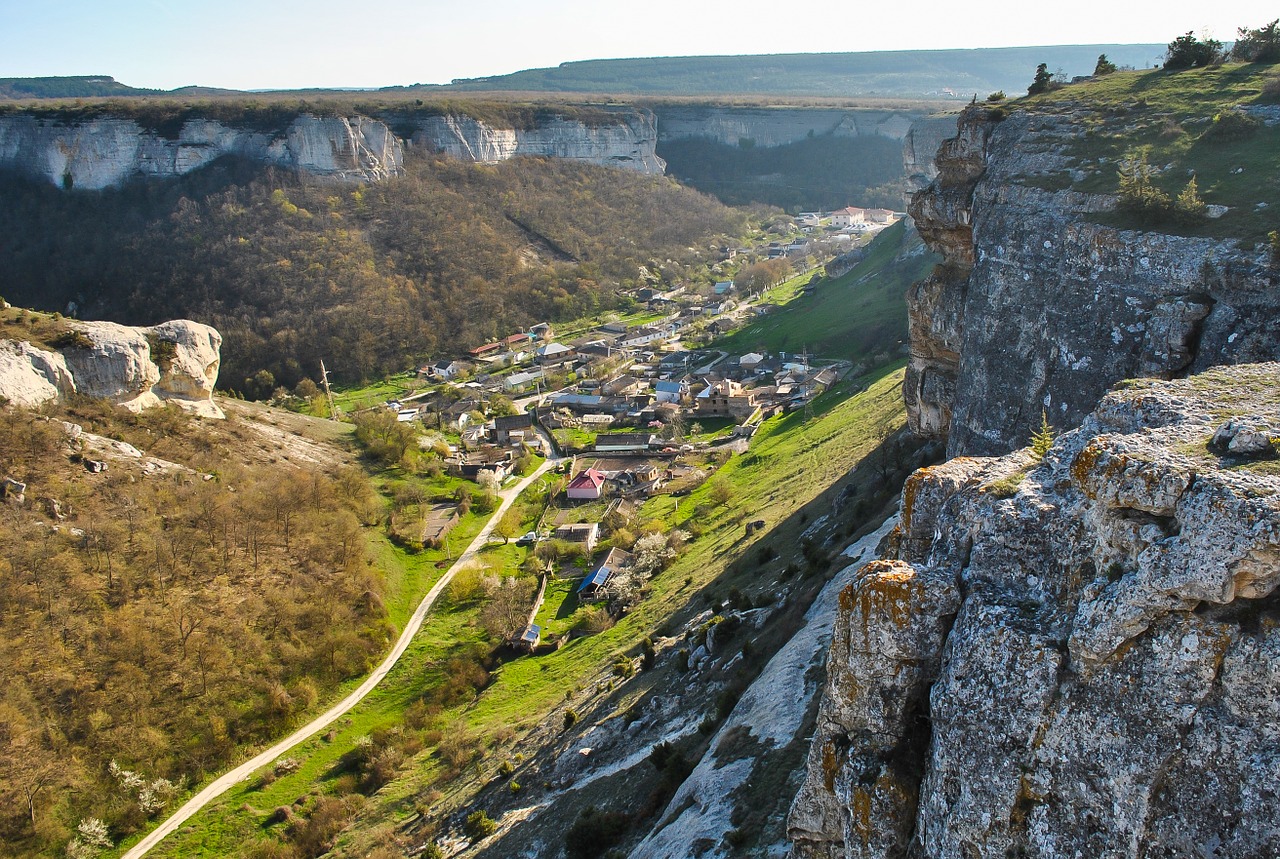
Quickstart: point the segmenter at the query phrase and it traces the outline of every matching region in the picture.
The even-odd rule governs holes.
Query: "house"
[[[551,324],[546,322],[542,322],[531,326],[529,333],[535,339],[541,341],[550,340],[553,335],[553,330]]]
[[[590,555],[599,539],[599,523],[577,523],[558,526],[553,532],[553,538],[584,546],[586,553]]]
[[[613,479],[621,495],[648,495],[660,488],[665,473],[664,469],[652,463],[645,463],[637,467],[617,473]]]
[[[866,220],[872,223],[881,224],[887,224],[893,221],[894,213],[890,210],[875,208],[866,210]]]
[[[534,339],[532,334],[523,332],[510,335],[503,340],[504,345],[509,349],[514,349],[528,345]]]
[[[402,407],[397,412],[397,422],[404,423],[410,422],[418,418],[419,412],[417,407]]]
[[[600,389],[608,396],[630,396],[639,392],[646,386],[642,381],[630,375],[623,375],[605,382]]]
[[[566,488],[566,494],[569,500],[597,500],[602,497],[605,478],[603,473],[593,468],[588,468],[573,478]]]
[[[648,433],[614,433],[598,436],[593,449],[599,453],[641,453],[648,452],[653,442],[653,435]]]
[[[494,429],[496,442],[500,445],[508,445],[512,440],[512,435],[518,432],[522,440],[526,430],[531,430],[533,426],[533,415],[528,413],[521,413],[513,415],[494,417]]]
[[[477,480],[480,472],[486,470],[493,472],[499,481],[505,479],[511,472],[513,466],[511,453],[510,449],[490,448],[485,448],[459,457],[450,463],[451,470],[460,476],[473,480]]]
[[[577,590],[580,600],[585,600],[599,598],[606,584],[615,573],[630,568],[634,561],[634,557],[630,553],[615,547],[597,564],[585,578]]]
[[[432,378],[444,381],[450,381],[468,372],[473,368],[471,364],[458,360],[439,360],[434,364],[422,366],[417,373],[419,378]]]
[[[537,347],[535,351],[535,360],[541,365],[561,363],[574,359],[575,350],[562,344],[554,342]]]
[[[659,380],[654,385],[656,403],[680,403],[689,393],[689,386],[687,381]]]
[[[511,641],[512,646],[526,651],[532,653],[537,647],[540,642],[541,627],[536,624],[530,623],[516,636]]]
[[[580,345],[576,347],[577,356],[579,360],[587,361],[591,361],[610,358],[614,356],[616,351],[606,340],[595,340]]]
[[[740,367],[744,370],[750,372],[756,370],[765,361],[765,356],[759,353],[750,352],[740,356],[738,362]]]
[[[734,289],[734,285],[732,281],[719,281],[714,284],[713,290],[714,294],[718,296],[726,295]]]
[[[831,225],[837,229],[846,229],[855,225],[865,223],[867,219],[867,210],[855,207],[846,207],[846,208],[833,212],[831,218]]]
[[[503,380],[503,386],[506,391],[518,391],[530,385],[541,381],[545,376],[544,371],[540,368],[535,370],[513,373],[507,376]]]
[[[699,416],[716,417],[730,417],[741,419],[749,417],[758,406],[753,392],[743,388],[742,384],[729,380],[720,380],[709,385],[696,397],[696,412]]]
[[[636,291],[635,296],[638,301],[649,302],[662,295],[661,290],[651,287],[642,287]]]
[[[438,503],[432,505],[425,514],[421,540],[424,546],[438,549],[444,545],[444,540],[452,529],[457,525],[459,518],[457,506],[447,503]]]
[[[668,324],[663,326],[645,326],[634,329],[623,335],[619,342],[622,347],[630,348],[670,339],[674,334],[674,328]]]
[[[492,342],[474,348],[468,351],[473,358],[478,358],[490,355],[495,355],[502,350],[502,344],[498,342]]]

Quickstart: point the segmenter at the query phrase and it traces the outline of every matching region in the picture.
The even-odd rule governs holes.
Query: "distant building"
[[[634,557],[629,553],[616,547],[611,549],[608,553],[585,578],[577,590],[580,600],[594,599],[600,596],[605,586],[615,573],[629,568],[634,561]]]
[[[688,396],[689,386],[687,381],[659,380],[654,385],[656,403],[678,403]]]
[[[424,518],[424,523],[421,540],[424,546],[435,548],[440,548],[449,532],[455,527],[459,519],[456,505],[445,503],[438,503],[431,506]]]
[[[714,284],[713,290],[715,295],[724,295],[730,292],[734,289],[734,285],[732,281],[720,281]]]
[[[831,219],[832,226],[838,229],[845,229],[858,224],[864,224],[867,220],[867,210],[856,207],[846,207],[846,208],[833,212]]]
[[[559,526],[552,533],[553,538],[584,546],[586,552],[589,556],[594,550],[599,538],[599,523],[576,523]]]
[[[502,344],[497,342],[494,342],[473,348],[469,352],[473,357],[478,358],[492,354],[496,354],[502,350]]]
[[[533,425],[533,415],[528,413],[521,413],[513,415],[494,417],[495,440],[501,445],[509,444],[513,433],[518,431],[523,439],[525,430],[531,430]]]
[[[593,468],[589,468],[573,478],[566,488],[566,495],[571,500],[597,500],[602,497],[605,478],[603,473]]]
[[[653,435],[649,433],[611,433],[597,436],[594,448],[597,453],[635,453],[648,452],[652,445]]]
[[[545,376],[542,369],[535,369],[537,370],[513,373],[507,376],[503,380],[503,386],[506,391],[518,391],[530,385],[541,381]]]
[[[740,420],[749,417],[757,407],[755,395],[740,384],[730,380],[723,380],[712,383],[696,397],[696,412],[699,416],[716,417],[732,417]]]
[[[532,653],[537,647],[540,642],[541,628],[538,624],[529,624],[515,637],[511,641],[512,646],[526,651]]]
[[[866,210],[865,213],[866,220],[872,223],[883,224],[890,223],[894,217],[894,213],[890,210],[876,208]]]
[[[561,363],[573,359],[576,353],[574,349],[559,343],[550,343],[538,347],[535,351],[536,361],[541,364],[548,364]]]

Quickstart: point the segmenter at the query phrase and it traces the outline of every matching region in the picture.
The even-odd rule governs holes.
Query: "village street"
[[[499,492],[500,503],[481,530],[445,573],[423,598],[392,649],[360,686],[328,710],[256,756],[213,780],[138,843],[123,855],[122,859],[138,859],[208,804],[236,784],[247,779],[260,768],[268,764],[295,746],[324,729],[355,707],[381,682],[400,659],[421,627],[429,610],[457,572],[464,568],[488,542],[491,534],[503,515],[519,495],[536,480],[559,464],[560,459],[553,453],[544,463],[513,486]],[[549,450],[554,450],[550,439],[544,436]]]

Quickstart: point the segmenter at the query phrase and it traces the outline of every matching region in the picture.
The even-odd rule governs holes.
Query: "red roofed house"
[[[566,491],[567,497],[571,500],[596,500],[602,497],[605,478],[603,473],[593,468],[589,468],[578,475],[568,484]]]

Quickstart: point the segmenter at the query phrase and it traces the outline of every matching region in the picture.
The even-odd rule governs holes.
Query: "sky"
[[[663,56],[826,52],[1078,44],[1165,43],[1190,29],[1228,42],[1240,26],[1259,27],[1280,13],[1272,0],[1206,3],[1175,0],[1153,3],[1095,0],[1032,4],[1026,0],[881,2],[846,0],[797,4],[766,0],[646,0],[632,4],[592,0],[374,0],[204,0],[0,0],[0,77],[108,74],[131,86],[164,89],[196,85],[243,89],[366,87],[448,82],[455,78],[480,77],[586,59]]]

